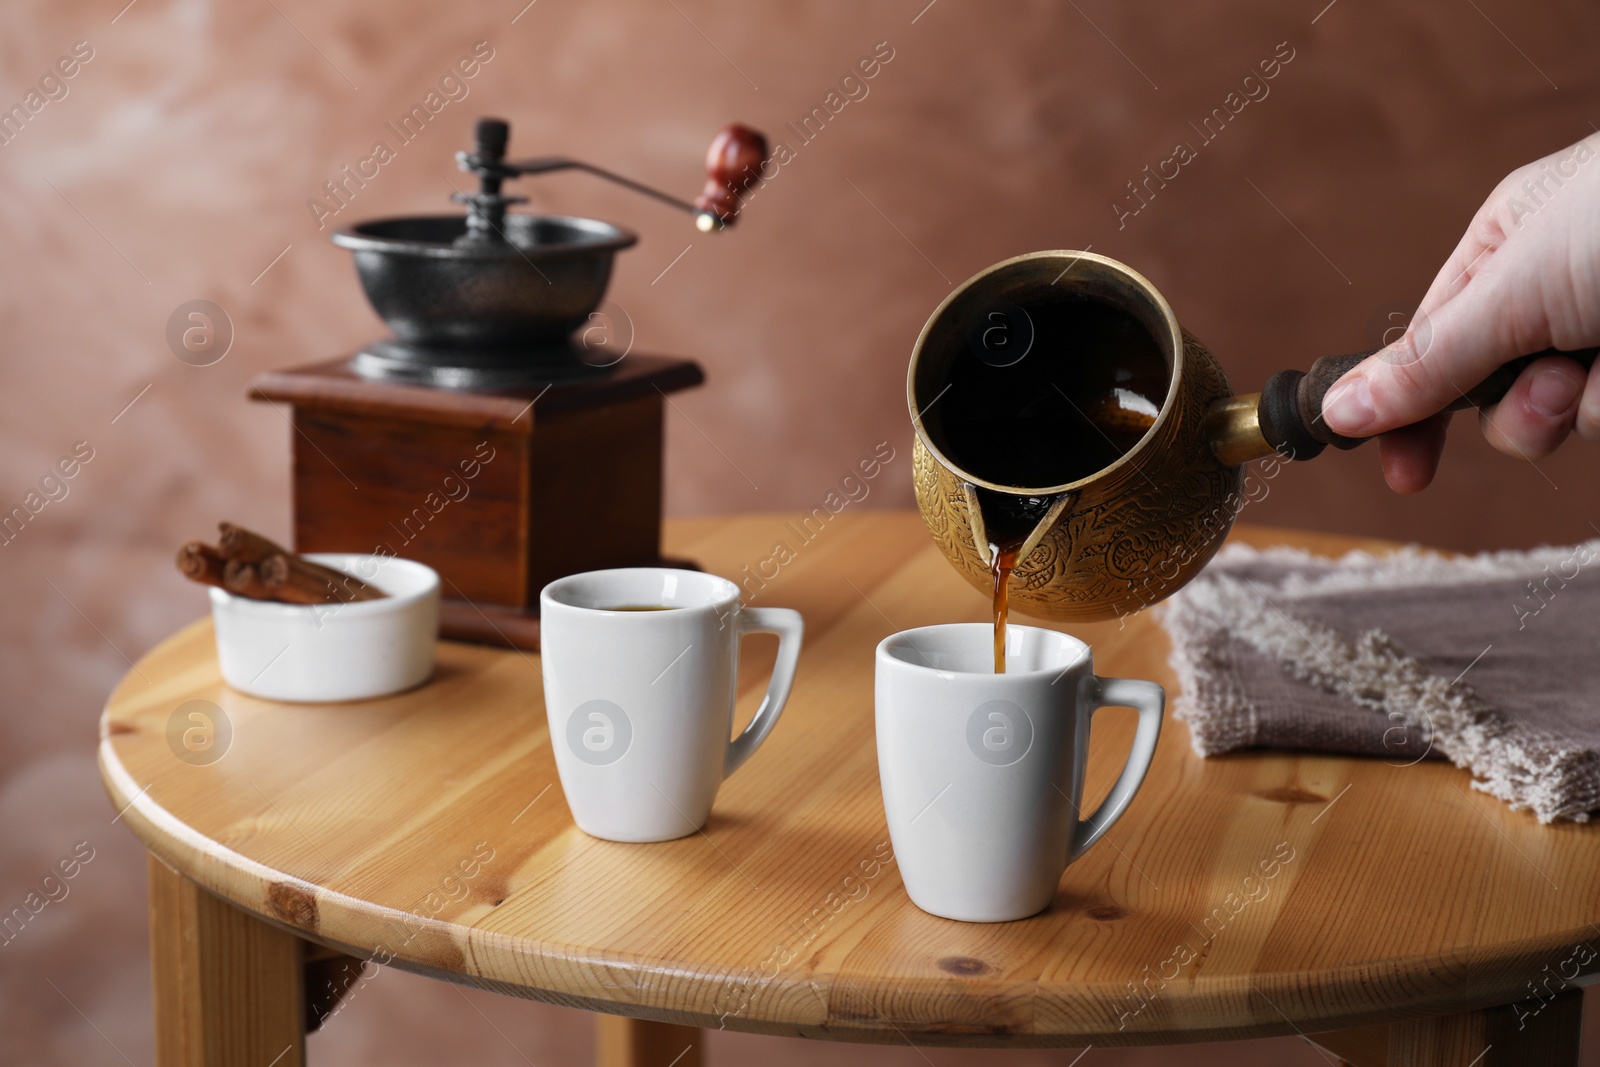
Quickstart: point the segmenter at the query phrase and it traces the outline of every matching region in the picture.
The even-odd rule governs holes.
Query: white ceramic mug
[[[1162,687],[1149,681],[1095,677],[1089,646],[1068,634],[1014,624],[1007,628],[1007,674],[993,674],[993,629],[989,623],[934,625],[893,634],[878,645],[876,659],[876,734],[882,792],[894,852],[908,895],[922,910],[951,919],[984,923],[1020,919],[1048,908],[1066,866],[1092,846],[1121,815],[1146,776],[1158,740],[1165,697]],[[1104,706],[1128,706],[1140,712],[1132,749],[1120,776],[1098,809],[1085,820],[1080,814],[1092,713]]]
[[[546,710],[560,780],[577,826],[594,837],[631,842],[673,840],[703,827],[720,784],[752,755],[774,726],[792,686],[803,634],[803,619],[791,609],[742,607],[735,583],[708,573],[663,568],[629,568],[582,573],[553,581],[541,591],[541,654]],[[731,741],[740,637],[755,632],[776,633],[780,642],[773,673],[761,705],[744,731]]]

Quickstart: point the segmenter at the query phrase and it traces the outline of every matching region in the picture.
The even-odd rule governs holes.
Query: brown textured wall
[[[677,514],[815,505],[879,441],[908,442],[901,377],[916,330],[950,287],[993,261],[1034,248],[1091,246],[1141,269],[1246,390],[1278,368],[1375,343],[1389,313],[1409,311],[1483,195],[1505,171],[1591,131],[1600,12],[1573,1],[1524,8],[1505,0],[1434,4],[1008,2],[738,3],[727,0],[498,0],[482,3],[148,0],[28,1],[0,11],[0,105],[19,101],[80,40],[94,53],[0,152],[0,511],[22,501],[48,467],[86,440],[94,457],[1,554],[0,909],[8,909],[78,839],[99,849],[69,897],[0,953],[0,1033],[21,1063],[120,1063],[108,1043],[149,1061],[139,850],[107,814],[91,759],[97,705],[131,659],[204,606],[170,571],[170,549],[223,517],[285,533],[288,427],[281,413],[242,399],[254,372],[340,353],[377,334],[345,253],[331,246],[305,203],[481,40],[494,58],[333,220],[447,209],[452,157],[480,112],[510,117],[517,152],[575,154],[689,196],[699,188],[702,148],[716,128],[736,117],[789,142],[796,155],[755,199],[737,232],[702,238],[679,214],[577,175],[553,176],[528,187],[538,209],[588,213],[636,227],[644,240],[621,258],[611,294],[633,323],[638,349],[697,356],[711,377],[669,420],[668,505]],[[1438,486],[1411,500],[1383,489],[1371,448],[1284,472],[1247,519],[1474,548],[1585,538],[1600,515],[1594,455],[1576,444],[1535,468],[1492,452],[1459,420]],[[427,1040],[401,1014],[412,1001],[461,1014],[453,995],[393,975],[321,1047],[371,1053]],[[197,298],[226,308],[237,336],[228,357],[208,368],[183,364],[163,336],[173,308]],[[810,144],[785,132],[881,41],[894,56]],[[491,1007],[526,1047],[565,1062],[584,1042],[565,1013]],[[1294,56],[1211,144],[1192,129],[1283,42]],[[1183,140],[1196,150],[1177,177],[1120,226],[1112,203]],[[487,1028],[442,1047],[459,1059],[520,1062]],[[909,464],[874,484],[871,506],[909,504]],[[722,1048],[735,1059],[757,1047],[740,1038]],[[1154,1062],[1096,1051],[1099,1063]]]

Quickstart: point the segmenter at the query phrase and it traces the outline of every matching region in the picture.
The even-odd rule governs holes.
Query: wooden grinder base
[[[609,372],[567,382],[488,392],[449,390],[361,378],[346,359],[265,373],[252,380],[249,396],[280,408],[292,423],[293,548],[301,552],[377,552],[418,560],[438,570],[442,581],[441,634],[448,638],[534,650],[538,647],[538,593],[556,577],[585,570],[640,565],[693,566],[660,558],[663,418],[666,394],[702,383],[699,365],[684,359],[631,355]]]

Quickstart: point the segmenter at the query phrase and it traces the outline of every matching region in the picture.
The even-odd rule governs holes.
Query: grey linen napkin
[[[1559,818],[1582,822],[1600,806],[1600,543],[1599,539],[1575,546],[1452,558],[1411,548],[1380,556],[1356,552],[1335,561],[1284,548],[1260,551],[1232,544],[1159,611],[1173,643],[1172,663],[1181,684],[1174,714],[1187,721],[1195,751],[1202,756],[1258,747],[1369,755],[1402,765],[1424,758],[1446,758],[1473,773],[1474,786],[1547,823]]]

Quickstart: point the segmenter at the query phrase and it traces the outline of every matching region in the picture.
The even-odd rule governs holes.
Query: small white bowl
[[[409,689],[426,681],[432,673],[438,629],[440,582],[435,570],[416,561],[365,554],[307,554],[304,558],[350,573],[388,593],[383,599],[347,603],[298,605],[244,598],[212,586],[210,593],[221,674],[230,687],[259,698],[293,702],[330,702],[369,699]]]

